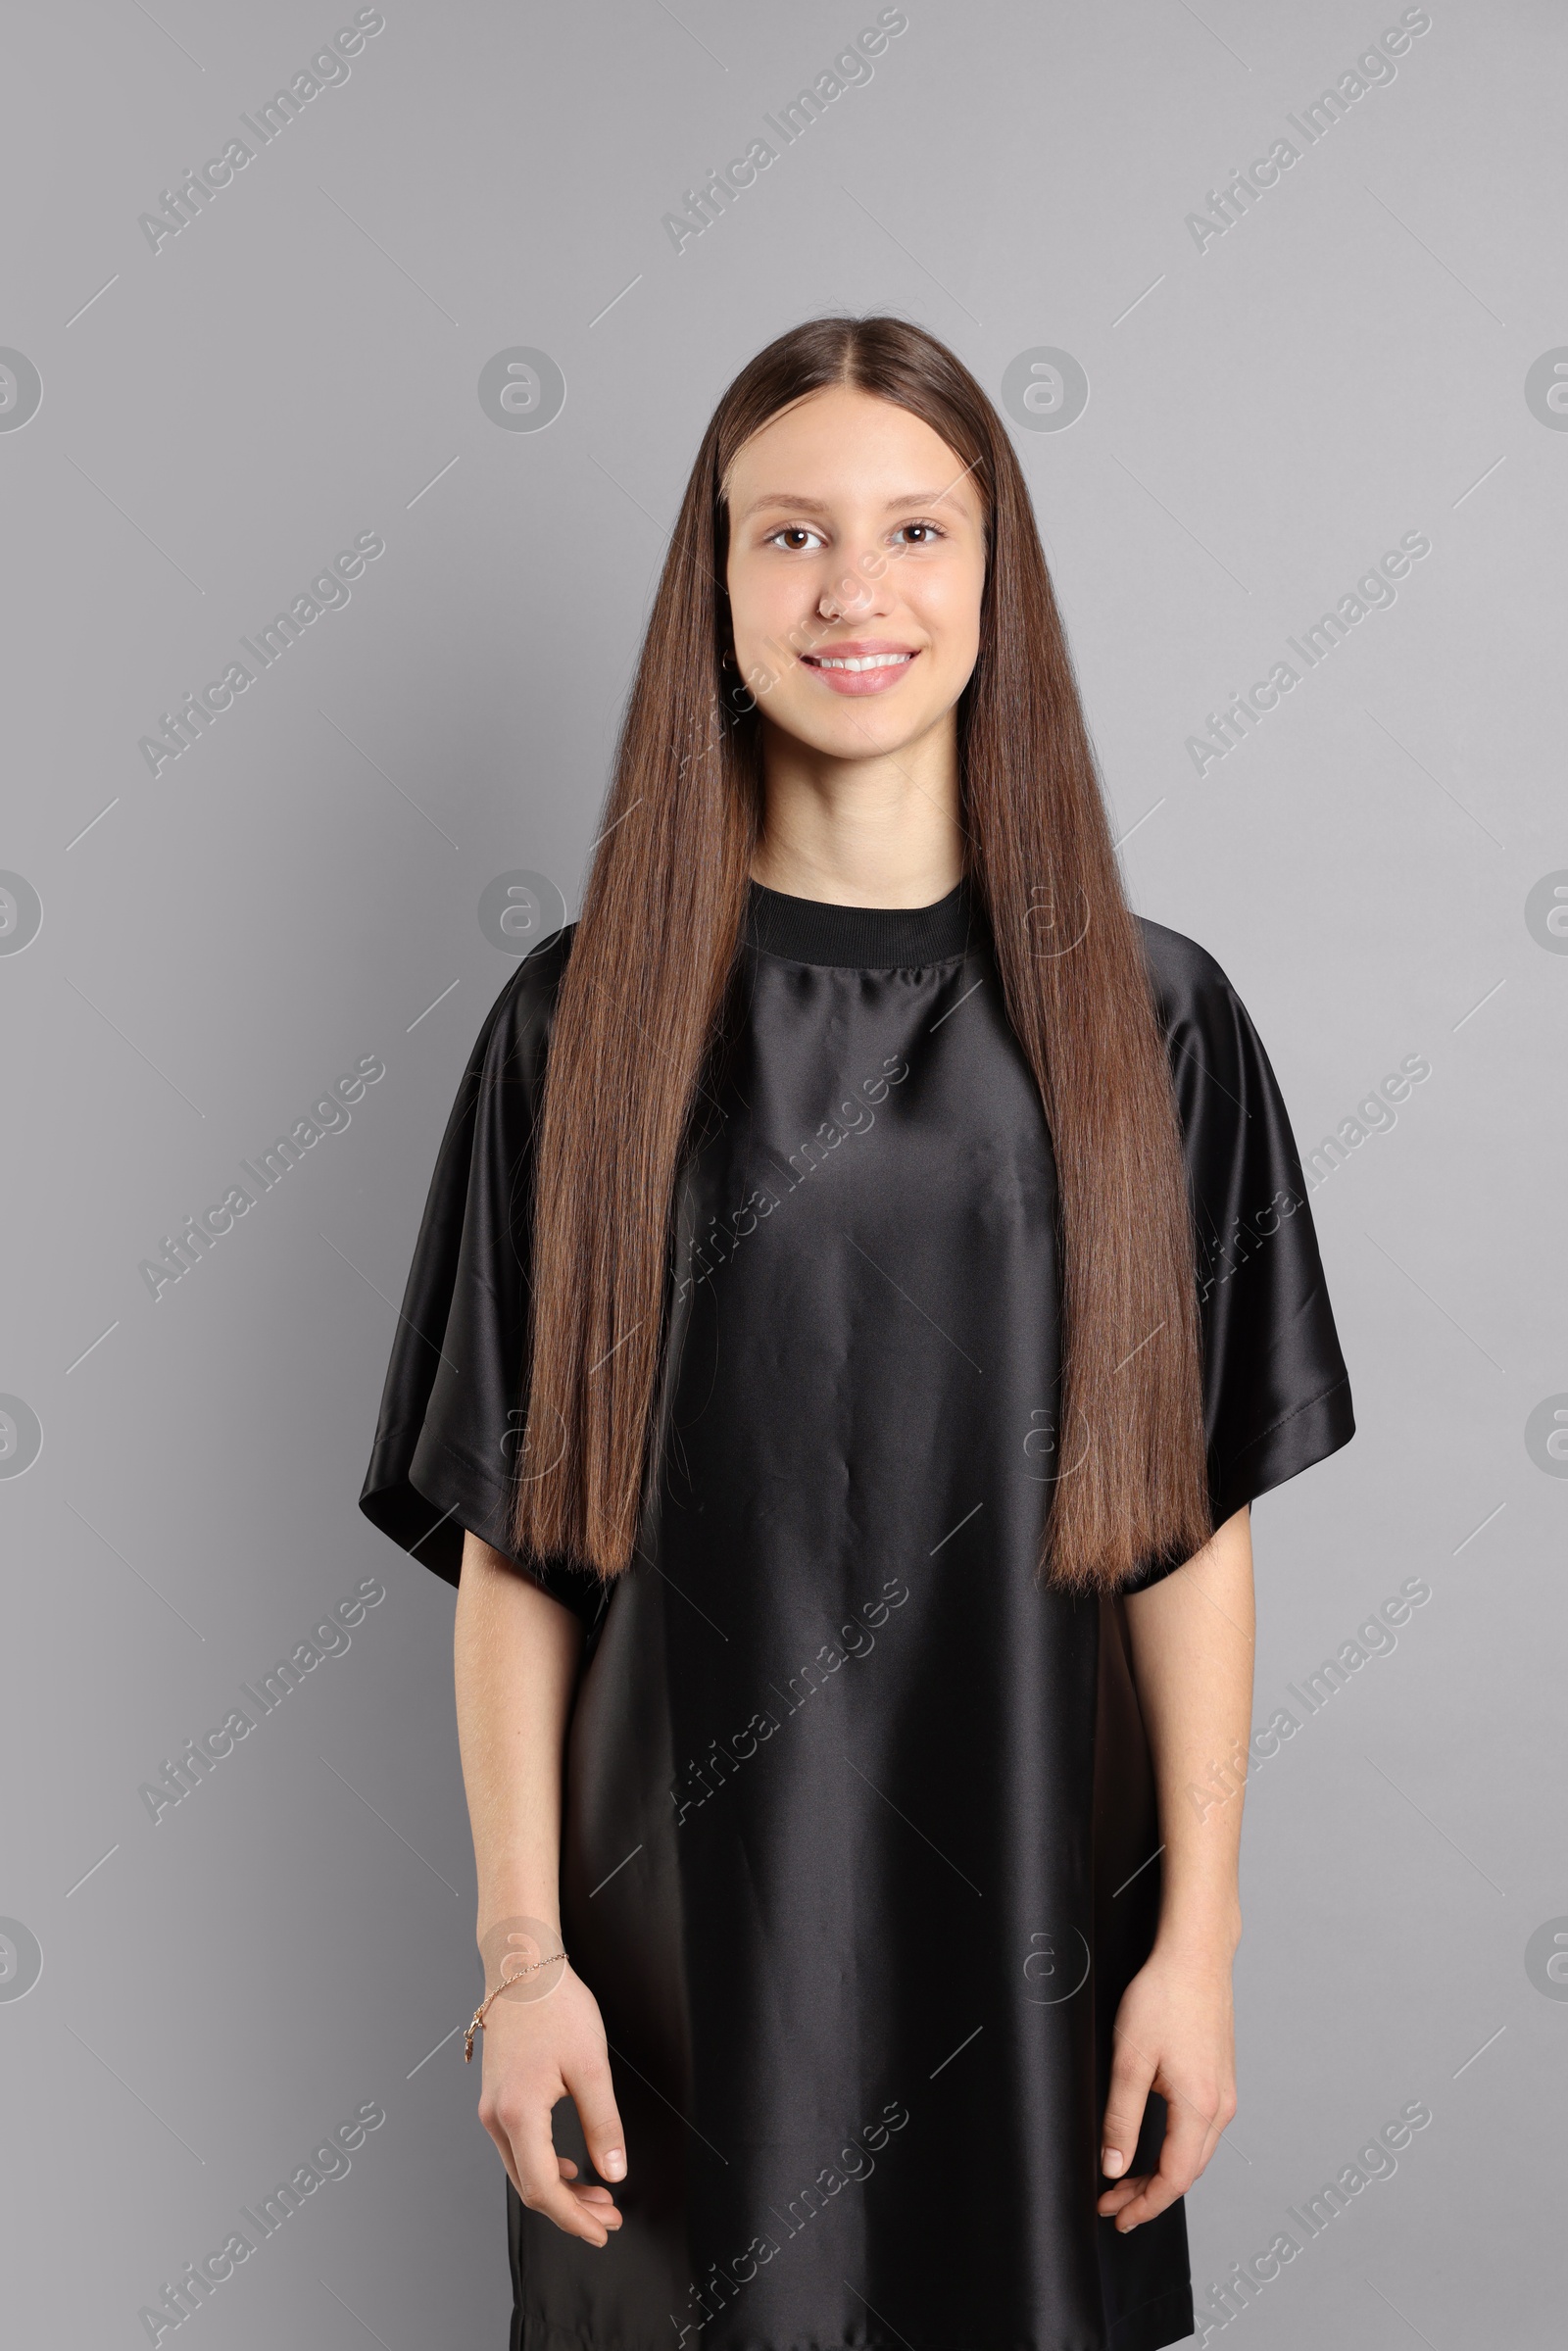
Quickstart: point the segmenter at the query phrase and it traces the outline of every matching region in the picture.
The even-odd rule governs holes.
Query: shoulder
[[[486,1016],[473,1050],[473,1062],[497,1074],[505,1067],[520,1064],[520,1074],[536,1077],[548,1047],[561,982],[569,957],[576,925],[573,921],[527,953],[505,981]]]
[[[1207,950],[1188,936],[1141,915],[1136,918],[1143,938],[1146,959],[1162,1022],[1167,1032],[1193,1022],[1202,1026],[1229,1015],[1240,1003],[1227,972]]]
[[[1276,1084],[1264,1046],[1229,974],[1210,952],[1186,935],[1139,915],[1149,973],[1183,1117],[1189,1121],[1201,1110],[1212,1122],[1239,1112],[1250,1117],[1250,1105],[1257,1092],[1270,1093]]]
[[[484,1135],[509,1151],[530,1131],[539,1101],[561,979],[569,956],[573,924],[529,952],[509,974],[489,1007],[468,1052],[452,1109],[452,1127]]]

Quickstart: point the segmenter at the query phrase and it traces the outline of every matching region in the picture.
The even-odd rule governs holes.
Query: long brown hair
[[[610,1579],[632,1562],[651,1457],[676,1175],[736,960],[762,805],[760,717],[725,695],[727,472],[742,444],[787,406],[821,387],[845,383],[891,401],[925,420],[970,471],[985,510],[988,554],[977,663],[957,708],[965,875],[989,919],[1008,1020],[1037,1079],[1056,1160],[1062,1273],[1062,1422],[1040,1566],[1065,1591],[1112,1591],[1150,1557],[1172,1564],[1209,1538],[1193,1231],[1174,1093],[1139,931],[1126,901],[1068,649],[1022,472],[1005,429],[979,383],[941,341],[902,319],[831,317],[798,325],[753,358],[726,390],[704,435],[672,532],[623,721],[600,837],[555,1006],[537,1143],[525,1429],[513,1533],[518,1556],[566,1556]]]

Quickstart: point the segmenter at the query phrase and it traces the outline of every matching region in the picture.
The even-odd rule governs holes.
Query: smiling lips
[[[817,675],[829,690],[843,696],[861,697],[882,693],[898,683],[918,657],[916,651],[882,640],[844,641],[818,653],[800,656],[802,663]]]

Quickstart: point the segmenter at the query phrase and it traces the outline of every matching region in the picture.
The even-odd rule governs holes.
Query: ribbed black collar
[[[746,937],[760,952],[807,963],[877,969],[910,968],[961,956],[983,934],[983,922],[972,887],[963,879],[942,900],[923,907],[869,907],[819,902],[778,892],[750,880]]]

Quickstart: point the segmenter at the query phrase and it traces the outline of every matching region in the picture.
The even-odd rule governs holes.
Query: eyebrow
[[[767,509],[785,509],[824,515],[830,511],[826,504],[808,497],[782,493],[767,493],[753,501],[738,518],[741,523]],[[936,504],[956,487],[956,483],[949,483],[944,489],[903,494],[888,501],[883,512],[890,513],[906,507]]]

